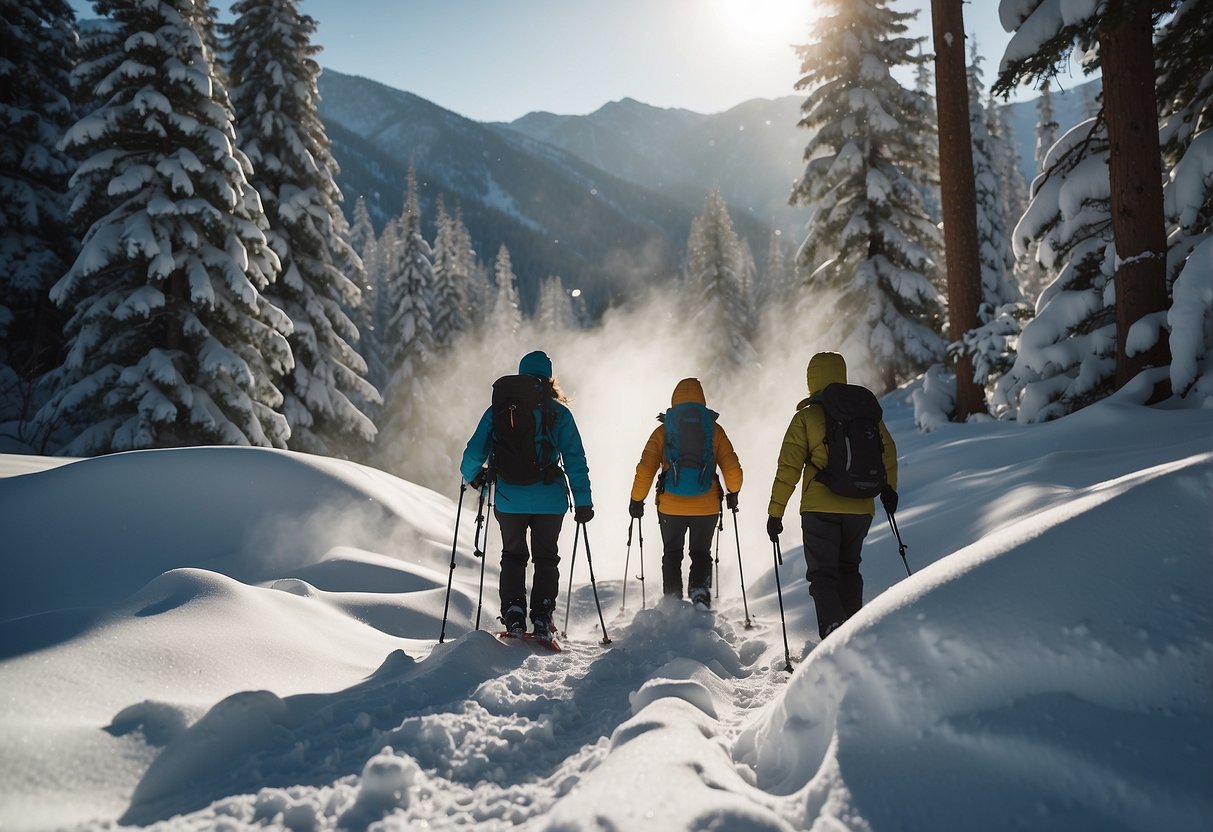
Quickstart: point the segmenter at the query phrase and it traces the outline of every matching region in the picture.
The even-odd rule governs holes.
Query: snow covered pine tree
[[[200,28],[206,18],[193,0],[113,0],[103,5],[114,21],[86,37],[74,79],[77,88],[91,94],[96,107],[65,134],[65,151],[84,160],[71,184],[71,220],[89,228],[79,257],[51,291],[52,300],[68,311],[68,354],[56,377],[56,393],[42,410],[42,418],[64,425],[63,454],[84,455],[131,449],[199,444],[246,444],[285,447],[290,434],[275,381],[291,369],[290,319],[261,294],[276,277],[280,262],[265,240],[266,220],[256,193],[247,180],[252,165],[238,149],[226,92],[216,79],[211,54]]]

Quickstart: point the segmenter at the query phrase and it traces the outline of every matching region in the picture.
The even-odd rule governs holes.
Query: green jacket
[[[874,514],[874,499],[843,497],[835,494],[813,478],[816,469],[825,468],[827,461],[827,450],[825,444],[825,420],[823,407],[806,399],[801,401],[786,431],[780,451],[767,514],[776,517],[782,517],[798,483],[804,480],[800,503],[800,512],[821,512],[845,514]],[[836,353],[818,353],[811,358],[807,370],[807,379],[810,396],[832,383],[846,383],[846,366],[843,357]],[[897,450],[891,435],[882,421],[879,426],[884,447],[883,458],[889,486],[897,490]]]

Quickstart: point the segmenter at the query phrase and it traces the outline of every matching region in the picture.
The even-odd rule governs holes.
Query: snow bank
[[[1205,589],[1213,584],[1208,506],[1213,503],[1213,453],[1206,453],[1080,489],[1066,502],[981,539],[876,599],[805,662],[782,697],[746,730],[736,747],[766,791],[795,795],[807,815],[854,828],[1205,828],[1213,810],[1206,769],[1213,752],[1213,603]]]
[[[0,480],[0,527],[5,530],[6,557],[0,560],[0,604],[6,618],[114,602],[168,569],[189,566],[211,569],[247,583],[256,583],[319,561],[334,545],[347,544],[398,554],[409,553],[413,561],[436,565],[448,560],[454,520],[451,502],[431,492],[363,466],[289,452],[218,447],[202,447],[125,453],[79,461],[56,468]]]

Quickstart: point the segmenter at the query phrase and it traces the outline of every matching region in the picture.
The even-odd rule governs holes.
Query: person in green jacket
[[[786,432],[779,456],[768,511],[768,533],[772,541],[778,542],[786,506],[803,477],[800,510],[808,582],[815,604],[820,637],[824,638],[860,609],[863,603],[863,580],[860,571],[861,549],[875,512],[873,499],[840,496],[827,488],[816,476],[827,465],[826,426],[823,406],[813,399],[832,383],[846,383],[846,365],[842,354],[825,352],[812,356],[807,369],[808,398],[800,402]],[[896,511],[897,451],[893,440],[882,420],[879,425],[887,485],[880,495],[886,510]]]

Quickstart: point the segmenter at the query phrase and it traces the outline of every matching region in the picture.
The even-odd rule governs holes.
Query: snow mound
[[[1203,828],[1213,813],[1205,765],[1213,752],[1213,603],[1205,589],[1213,584],[1209,523],[1191,523],[1213,504],[1213,454],[1205,453],[1084,488],[1067,502],[981,539],[875,599],[809,658],[781,697],[741,735],[736,749],[766,791],[797,795],[808,817],[833,817],[839,806],[862,817],[874,828],[1020,828],[1030,806],[1036,828]]]
[[[409,553],[416,562],[440,563],[442,549],[449,553],[454,517],[449,500],[420,487],[352,463],[268,449],[199,447],[133,452],[77,461],[56,468],[0,479],[0,528],[4,528],[6,557],[0,560],[0,607],[8,619],[66,607],[92,607],[116,601],[166,570],[185,566],[202,567],[253,584],[317,563],[336,545],[357,546],[395,554]]]

